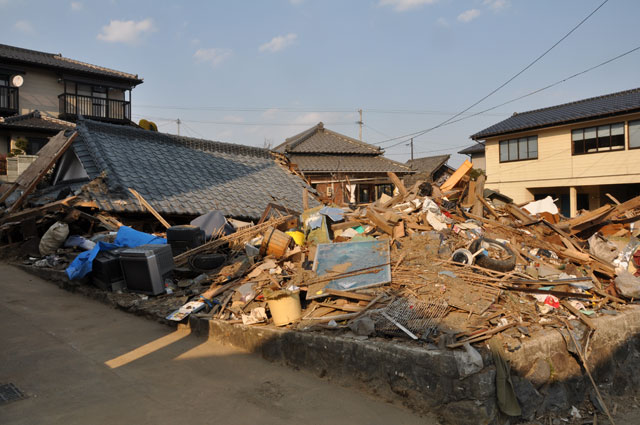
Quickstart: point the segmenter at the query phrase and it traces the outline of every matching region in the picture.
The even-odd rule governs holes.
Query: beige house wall
[[[27,68],[25,73],[23,86],[19,88],[19,100],[20,114],[25,114],[34,110],[38,110],[52,117],[58,117],[59,105],[58,96],[63,93],[64,89],[63,83],[58,81],[58,76],[52,71],[41,70],[34,68]]]
[[[472,160],[473,168],[476,169],[481,169],[486,171],[486,159],[485,155],[481,155],[475,154],[476,155],[472,155]]]
[[[636,183],[640,183],[640,149],[628,149],[628,121],[640,119],[640,113],[621,116],[538,130],[517,133],[487,139],[485,147],[487,174],[486,186],[513,198],[518,203],[533,200],[533,194],[527,189],[534,188],[547,188],[608,185]],[[572,155],[571,130],[581,128],[619,122],[625,122],[625,149],[617,151]],[[538,135],[538,159],[503,163],[499,162],[499,140]],[[590,208],[600,202],[596,188],[585,188],[580,193],[589,193]]]

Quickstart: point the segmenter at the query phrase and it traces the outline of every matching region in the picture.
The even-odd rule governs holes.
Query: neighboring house
[[[39,119],[53,118],[73,122],[80,116],[88,117],[97,120],[126,124],[131,123],[131,90],[143,81],[138,76],[82,62],[64,57],[60,54],[47,53],[0,44],[0,117],[24,116],[24,119],[33,120],[31,113],[38,111]],[[23,131],[17,126],[0,126],[0,156],[9,154],[15,146],[15,140],[25,137],[31,146],[28,150],[35,153],[42,144],[51,134],[49,122],[41,121],[41,130],[36,124]]]
[[[323,122],[288,139],[274,149],[275,152],[283,154],[290,160],[324,199],[340,204],[347,203],[367,203],[375,201],[384,193],[392,195],[394,187],[386,172],[395,172],[401,179],[403,175],[413,173],[410,167],[383,157],[384,151],[380,148],[324,128]]]
[[[469,156],[472,163],[474,169],[480,169],[486,172],[486,167],[485,148],[484,143],[474,143],[474,145],[468,147],[458,152],[458,154],[463,154]]]
[[[426,181],[440,184],[444,182],[455,170],[448,166],[447,163],[450,158],[450,155],[440,155],[438,156],[424,157],[406,161],[406,165],[410,167],[416,173],[414,174],[405,176],[404,181],[405,186],[409,188],[418,181]]]
[[[53,186],[39,195],[40,203],[54,201],[59,192],[68,188],[75,191],[91,180],[103,177],[104,184],[95,183],[88,186],[90,196],[101,210],[116,213],[138,213],[146,211],[127,189],[134,188],[161,214],[167,218],[182,216],[194,217],[215,210],[221,211],[225,216],[241,219],[258,220],[269,203],[275,203],[302,213],[302,197],[304,181],[278,164],[270,151],[261,148],[190,138],[89,120],[79,119],[77,123],[78,136],[53,169]],[[310,206],[318,206],[318,202],[311,198]]]
[[[487,186],[513,198],[516,204],[550,195],[558,199],[562,214],[574,217],[579,209],[594,209],[609,201],[606,194],[610,194],[622,202],[640,194],[640,94],[640,89],[634,89],[555,106],[516,114],[471,136],[472,140],[485,140]]]

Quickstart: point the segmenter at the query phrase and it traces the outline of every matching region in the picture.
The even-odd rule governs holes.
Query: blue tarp
[[[120,247],[126,247],[130,248],[148,244],[166,244],[166,239],[142,232],[138,231],[126,226],[119,227],[114,243],[98,242],[96,246],[91,250],[82,253],[76,257],[66,270],[67,275],[71,279],[78,279],[84,277],[92,271],[92,267],[93,261],[99,252],[103,250],[108,251]]]

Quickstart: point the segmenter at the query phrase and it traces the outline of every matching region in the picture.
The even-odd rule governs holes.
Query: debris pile
[[[616,314],[640,295],[640,246],[639,235],[640,197],[603,206],[570,219],[561,217],[551,197],[522,205],[484,188],[485,175],[473,172],[467,161],[441,185],[418,181],[408,190],[393,173],[388,173],[396,188],[393,196],[384,195],[374,203],[363,205],[325,205],[309,208],[310,193],[303,191],[302,213],[270,203],[257,223],[237,220],[214,211],[187,222],[169,224],[134,188],[129,190],[148,214],[113,216],[99,209],[94,197],[106,188],[99,177],[75,192],[61,193],[45,205],[30,205],[28,196],[51,169],[53,154],[48,161],[35,162],[15,185],[4,185],[0,197],[6,208],[0,219],[0,252],[34,267],[64,271],[68,277],[99,290],[121,307],[173,321],[186,320],[190,314],[252,326],[275,325],[303,331],[345,332],[360,338],[374,337],[403,339],[443,349],[463,347],[470,356],[476,352],[470,346],[499,335],[504,349],[514,351],[541,329],[570,327],[568,320],[593,332],[595,316]],[[59,146],[68,146],[73,136],[58,139]]]

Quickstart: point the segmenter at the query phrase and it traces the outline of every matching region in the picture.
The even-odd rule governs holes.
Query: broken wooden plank
[[[38,153],[38,157],[17,179],[15,185],[2,195],[0,202],[3,201],[18,187],[23,189],[23,193],[9,209],[8,212],[13,213],[20,207],[28,195],[35,189],[37,185],[56,162],[69,147],[73,142],[77,136],[77,132],[73,132],[70,136],[66,137],[64,131],[60,131],[56,136],[52,137]]]
[[[506,204],[505,209],[516,218],[520,220],[525,225],[533,223],[537,220],[520,208],[513,204]]]
[[[397,176],[395,173],[391,172],[387,172],[387,174],[391,181],[398,190],[401,196],[404,197],[408,194],[408,192],[406,188],[402,182]]]
[[[343,291],[330,288],[327,288],[325,291],[326,294],[333,296],[357,300],[362,301],[371,301],[375,297],[371,295],[352,292]]]
[[[360,222],[354,220],[350,220],[350,221],[341,222],[339,223],[335,223],[331,225],[331,230],[333,231],[342,230],[355,227],[361,226]]]
[[[594,322],[584,314],[582,313],[576,308],[565,300],[561,300],[561,305],[568,310],[575,316],[591,329],[596,331],[596,326]]]
[[[148,203],[137,191],[131,188],[127,188],[137,199],[140,203],[142,207],[147,209],[164,227],[168,229],[171,225]]]
[[[39,207],[27,209],[1,218],[0,223],[3,223],[11,221],[21,221],[33,216],[41,215],[48,212],[61,211],[69,208],[69,203],[76,199],[78,196],[72,196],[65,199],[53,202]]]
[[[303,188],[302,198],[302,202],[303,210],[305,211],[309,209],[309,194],[307,189],[305,188]]]
[[[484,196],[484,188],[486,177],[484,174],[480,174],[477,179],[474,189],[475,193],[475,198],[472,210],[472,213],[479,216],[484,216],[483,209],[484,211],[484,205],[482,201]]]
[[[440,190],[443,192],[453,189],[462,178],[465,175],[472,169],[473,165],[469,160],[465,160],[463,164],[440,186]]]
[[[501,218],[500,217],[497,213],[486,200],[482,197],[478,199],[493,217],[494,216],[497,219]]]
[[[367,216],[373,223],[377,227],[389,235],[393,236],[393,227],[386,222],[383,217],[378,214],[371,208],[367,208]]]

